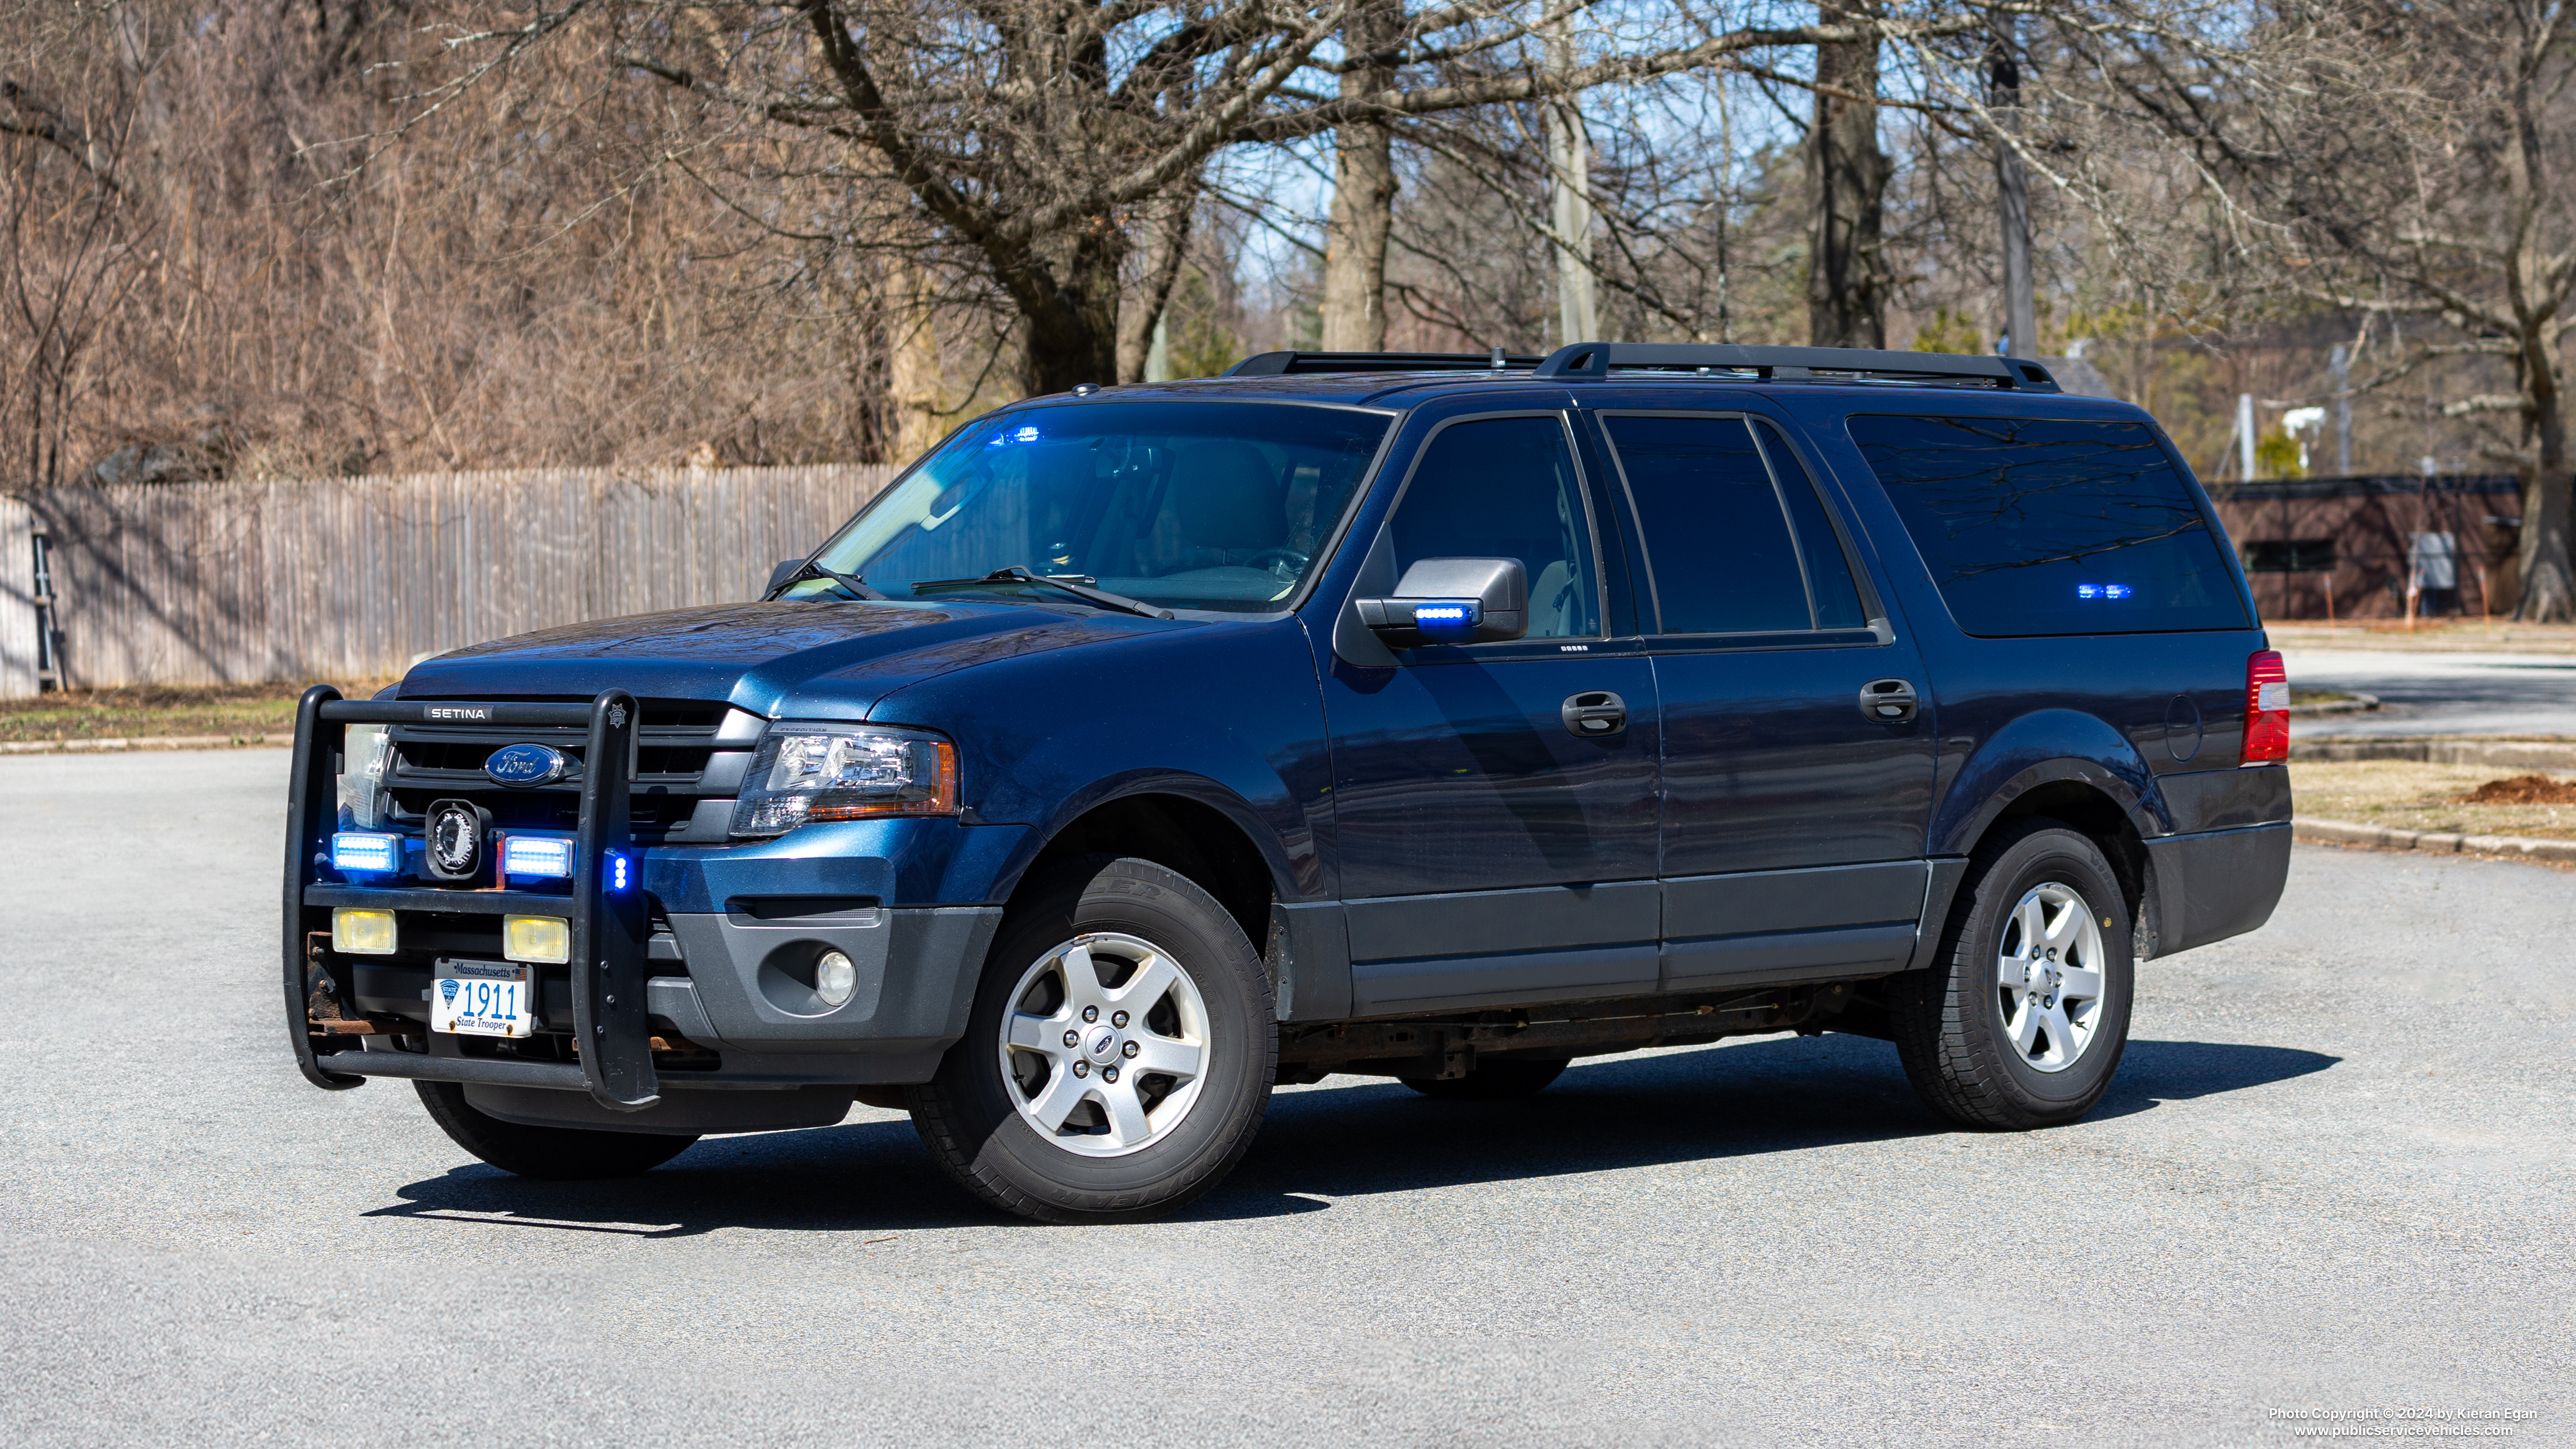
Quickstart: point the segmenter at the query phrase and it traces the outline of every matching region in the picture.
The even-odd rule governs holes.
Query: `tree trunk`
[[[1889,282],[1882,253],[1884,193],[1894,170],[1891,160],[1879,149],[1876,135],[1879,59],[1876,40],[1817,46],[1815,112],[1807,151],[1815,211],[1808,290],[1811,344],[1883,349]]]
[[[888,265],[886,280],[891,306],[888,327],[888,381],[892,415],[889,463],[907,464],[936,444],[951,419],[943,416],[944,366],[929,282],[913,258],[897,253]]]
[[[2562,386],[2564,357],[2555,343],[2543,339],[2532,350],[2539,354],[2539,363],[2531,368],[2529,380],[2534,407],[2538,447],[2526,453],[2537,465],[2526,464],[2523,481],[2523,513],[2517,551],[2521,590],[2515,618],[2528,622],[2561,622],[2576,620],[2576,579],[2570,567],[2571,473]]]
[[[1393,201],[1398,189],[1391,148],[1391,129],[1379,121],[1356,121],[1335,130],[1336,168],[1325,263],[1321,346],[1328,351],[1379,351],[1385,348],[1387,325],[1384,303],[1385,270]],[[1401,0],[1375,0],[1355,11],[1344,32],[1346,53],[1365,54],[1395,44],[1404,27]],[[1339,95],[1356,101],[1394,88],[1395,72],[1384,66],[1361,66],[1340,76]]]
[[[1194,186],[1158,203],[1150,219],[1140,285],[1122,301],[1118,317],[1116,380],[1124,385],[1144,381],[1158,323],[1163,319],[1170,295],[1186,259],[1196,194]]]
[[[1542,113],[1550,169],[1551,221],[1557,240],[1560,345],[1606,340],[1600,333],[1593,261],[1593,208],[1589,188],[1589,142],[1577,94],[1548,100]],[[1546,42],[1549,70],[1560,73],[1573,70],[1577,62],[1570,21],[1557,26]]]
[[[1118,321],[1121,289],[1120,266],[1126,247],[1125,237],[1103,219],[1058,240],[1044,260],[1015,267],[1001,277],[1027,329],[1021,381],[1028,396],[1062,392],[1082,384],[1105,385],[1118,378]]]

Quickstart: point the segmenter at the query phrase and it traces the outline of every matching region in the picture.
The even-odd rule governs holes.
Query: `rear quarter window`
[[[2194,495],[2150,428],[2141,423],[1859,414],[1847,420],[1851,435],[1896,508],[1959,627],[1970,635],[2012,637],[2245,628],[2249,623],[2233,572]]]

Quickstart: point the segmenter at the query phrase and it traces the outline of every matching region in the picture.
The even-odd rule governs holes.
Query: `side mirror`
[[[1391,648],[1409,648],[1425,644],[1498,642],[1521,639],[1527,631],[1527,576],[1522,562],[1507,558],[1431,558],[1418,561],[1404,573],[1392,597],[1354,599],[1361,622]]]
[[[765,599],[775,594],[803,566],[804,558],[792,558],[781,561],[775,565],[761,596]]]

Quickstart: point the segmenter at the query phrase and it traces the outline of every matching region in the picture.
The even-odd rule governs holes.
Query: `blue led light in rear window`
[[[2115,583],[2104,584],[2080,583],[2076,585],[2077,598],[2085,600],[2104,599],[2114,600],[2131,598],[2135,590],[2130,585]]]
[[[567,839],[537,836],[510,836],[504,839],[502,850],[502,874],[509,876],[567,878],[573,874],[574,843]]]
[[[332,835],[330,852],[333,868],[344,873],[392,875],[400,872],[402,859],[402,837],[386,834],[340,832]]]

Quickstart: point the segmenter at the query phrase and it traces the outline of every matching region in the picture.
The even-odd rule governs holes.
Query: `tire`
[[[2024,1130],[2070,1123],[2089,1113],[2107,1089],[2125,1047],[2134,992],[2132,926],[2125,898],[2101,850],[2087,837],[2052,820],[2034,817],[2007,822],[1976,849],[1932,966],[1890,980],[1888,1022],[1907,1076],[1927,1106],[1956,1124],[1982,1130]]]
[[[1278,1039],[1271,986],[1262,961],[1236,920],[1200,887],[1170,869],[1133,858],[1091,857],[1026,886],[1006,916],[985,969],[967,1031],[929,1083],[907,1089],[907,1106],[935,1161],[969,1192],[1006,1212],[1049,1223],[1135,1221],[1170,1213],[1216,1185],[1245,1154],[1264,1117],[1275,1077]]]
[[[594,1180],[632,1176],[651,1170],[686,1150],[698,1137],[530,1125],[508,1122],[482,1113],[465,1101],[463,1084],[417,1080],[413,1083],[430,1116],[452,1140],[483,1162],[519,1176],[544,1180]]]
[[[1479,1059],[1466,1076],[1447,1080],[1429,1078],[1399,1077],[1400,1082],[1417,1092],[1436,1099],[1460,1101],[1491,1101],[1525,1097],[1539,1092],[1556,1080],[1571,1063],[1566,1060],[1504,1056]]]

